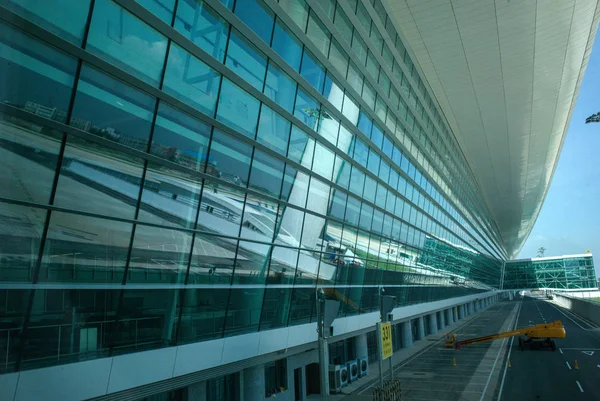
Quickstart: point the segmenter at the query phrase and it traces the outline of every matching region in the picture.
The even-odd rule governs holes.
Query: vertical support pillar
[[[258,365],[243,370],[243,387],[244,401],[264,401],[265,393],[265,386],[264,365]]]
[[[453,320],[455,322],[459,321],[458,320],[458,313],[456,305],[451,308]]]
[[[446,324],[445,314],[443,310],[442,311],[438,311],[437,313],[439,316],[439,322],[440,322],[439,326],[439,330],[441,330],[445,328]]]
[[[206,381],[195,383],[188,386],[187,391],[187,399],[192,400],[203,401],[207,401],[207,393],[206,388],[207,390]]]
[[[355,339],[354,343],[355,347],[355,354],[357,358],[367,358],[368,356],[368,350],[367,335],[368,334],[365,333],[358,335]]]
[[[425,322],[424,321],[424,317],[422,316],[417,319],[418,336],[418,340],[420,340],[424,339],[425,335],[425,331],[424,326]]]
[[[453,317],[452,310],[453,309],[449,308],[444,311],[446,316],[446,325],[451,325],[453,322]]]
[[[404,347],[404,348],[408,348],[412,346],[413,340],[412,335],[411,324],[410,320],[400,323],[402,332]]]
[[[435,312],[429,315],[428,315],[430,334],[435,335],[436,335],[438,331],[437,318],[437,313]]]
[[[464,305],[459,305],[457,309],[458,314],[458,318],[460,319],[464,319],[465,316],[464,311]]]

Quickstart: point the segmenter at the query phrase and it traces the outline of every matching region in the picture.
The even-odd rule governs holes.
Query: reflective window
[[[177,15],[174,26],[179,32],[218,60],[222,62],[225,52],[229,28],[229,24],[222,19],[211,7],[205,4],[203,0],[178,1]]]
[[[2,259],[2,267],[0,271],[0,280],[5,281],[31,282],[35,271],[41,239],[47,212],[43,209],[14,205],[0,202],[0,219],[3,223],[0,227],[0,254],[4,255]]]
[[[245,193],[236,187],[222,184],[218,184],[205,180],[198,219],[198,228],[233,237],[239,237],[241,219],[245,197]],[[226,249],[230,249],[235,255],[235,248],[237,241],[228,239],[223,242],[219,240],[219,244]],[[228,270],[233,266],[233,256],[229,265]]]
[[[294,205],[301,207],[305,207],[308,189],[309,176],[302,172],[299,172],[288,164],[286,167],[282,189],[281,198],[286,201]],[[285,214],[289,214],[287,208]]]
[[[267,65],[266,57],[252,45],[244,39],[237,30],[232,30],[230,37],[225,64],[234,71],[234,72],[260,91],[262,90],[265,77],[266,63]]]
[[[130,257],[127,282],[134,283],[154,284],[158,283],[183,284],[185,280],[191,247],[192,237],[190,233],[162,228],[137,225]]]
[[[371,137],[371,133],[372,127],[373,126],[372,121],[369,117],[365,112],[361,110],[359,116],[358,123],[358,127],[367,137]]]
[[[45,29],[77,45],[81,45],[90,6],[90,0],[48,0],[44,1],[30,0],[9,0],[3,5],[27,19],[41,26]]]
[[[308,16],[308,6],[304,0],[279,0],[279,4],[286,12],[290,17],[300,28],[304,32],[307,24]]]
[[[265,292],[262,311],[261,315],[260,330],[272,329],[287,326],[290,309],[290,301],[292,288],[267,288]],[[293,282],[293,278],[294,270],[290,271],[287,266],[281,267],[278,263],[274,263],[274,259],[272,258],[268,279],[275,284],[285,284]]]
[[[377,189],[377,184],[375,180],[374,180],[370,177],[366,177],[365,180],[364,191],[363,195],[364,199],[365,199],[371,202],[375,202],[376,191]]]
[[[150,130],[155,100],[149,96],[137,90],[94,69],[84,65],[81,72],[70,125],[83,130],[141,151],[146,151]]]
[[[284,166],[283,162],[268,155],[261,151],[256,150],[253,157],[252,168],[250,176],[249,188],[257,190],[266,194],[277,198],[280,194],[283,175]]]
[[[345,40],[350,43],[352,36],[352,32],[353,28],[351,23],[339,4],[336,7],[334,23],[335,26],[340,33],[339,37],[343,38]]]
[[[297,71],[299,70],[302,57],[302,43],[282,25],[277,21],[275,25],[273,39],[271,46],[277,53],[280,56],[291,66]]]
[[[257,136],[256,140],[266,146],[285,156],[287,151],[290,134],[290,122],[285,119],[265,105],[262,105]]]
[[[296,94],[296,83],[286,73],[281,70],[273,63],[269,61],[269,65],[267,73],[266,81],[263,92],[272,100],[289,112],[292,112],[294,101]]]
[[[353,149],[352,148],[354,135],[342,124],[340,126],[337,145],[338,149],[347,154],[351,154]]]
[[[305,124],[312,129],[316,131],[319,120],[321,116],[320,104],[314,99],[310,95],[306,94],[303,90],[298,89],[297,94],[294,112],[294,115],[300,119]]]
[[[333,104],[336,109],[341,112],[342,110],[343,101],[344,95],[343,97],[344,92],[343,88],[334,80],[327,74],[323,91],[323,96]]]
[[[332,169],[334,165],[334,160],[335,154],[330,150],[316,141],[314,160],[312,170],[316,173],[328,179],[331,179]]]
[[[141,160],[131,156],[97,144],[74,137],[70,137],[67,142],[61,168],[54,202],[57,206],[93,212],[117,217],[134,218],[136,205],[139,194],[143,165]]]
[[[347,78],[346,80],[348,84],[353,89],[359,94],[361,94],[363,85],[363,75],[359,71],[358,67],[350,60],[347,74]]]
[[[371,133],[371,139],[377,147],[381,149],[383,142],[383,136],[384,136],[381,128],[376,124],[374,124]]]
[[[332,44],[330,48],[329,59],[333,65],[343,77],[345,76],[348,68],[348,56],[335,39],[332,39]]]
[[[352,169],[350,181],[350,191],[351,191],[358,196],[362,196],[365,179],[365,174],[353,165]]]
[[[344,188],[348,190],[350,176],[351,166],[348,162],[343,159],[340,155],[336,155],[333,176],[333,181]]]
[[[359,109],[355,101],[346,93],[344,96],[343,110],[342,111],[344,116],[349,119],[352,124],[356,124],[358,120],[359,113]]]
[[[330,34],[326,27],[314,16],[314,12],[310,15],[309,19],[306,33],[309,38],[313,42],[320,52],[327,56],[329,51]]]
[[[239,18],[263,40],[268,44],[270,44],[273,27],[274,15],[272,11],[260,0],[243,0],[236,3],[234,12]]]
[[[288,158],[308,168],[311,168],[314,154],[314,139],[309,136],[303,131],[296,126],[292,126],[292,128],[288,153]]]
[[[39,278],[40,282],[115,282],[120,283],[123,279],[123,275],[131,236],[132,224],[59,212],[52,212]]]
[[[355,53],[362,64],[363,65],[365,64],[367,55],[367,47],[365,43],[360,36],[359,36],[357,31],[355,31],[352,40],[352,48]]]
[[[248,241],[239,241],[236,263],[233,280],[233,284],[253,284],[264,285],[269,267],[269,259],[271,246]],[[257,208],[258,200],[249,198],[245,206],[241,236],[250,239],[271,241],[273,234],[275,220],[264,214],[260,214],[261,206]]]
[[[87,50],[121,68],[133,75],[156,86],[159,82],[163,67],[167,44],[167,39],[156,31],[111,1],[107,0],[96,0],[86,47]]]
[[[365,230],[370,230],[373,216],[373,208],[367,204],[363,204],[361,210],[360,216],[359,227],[360,227]]]
[[[365,167],[367,166],[369,149],[367,145],[364,142],[357,138],[355,138],[354,151],[353,159],[363,166]]]
[[[379,173],[380,156],[372,149],[370,149],[369,153],[367,166],[368,170],[372,172],[373,174],[378,175]]]
[[[214,113],[219,83],[221,78],[219,74],[204,63],[187,52],[179,46],[172,44],[170,49],[163,86],[163,90],[167,93],[183,101],[187,104],[212,117]]]
[[[325,69],[308,50],[305,50],[302,60],[301,74],[320,94],[323,90],[323,88],[325,77]]]
[[[189,174],[150,163],[147,168],[138,215],[138,219],[152,223],[168,226],[176,226],[188,228],[194,228],[202,187],[202,180]]]
[[[264,293],[264,289],[230,289],[230,296],[227,308],[227,314],[224,335],[229,336],[238,335],[243,333],[254,332],[258,330],[258,326],[260,322],[260,317]]]
[[[138,2],[157,16],[166,23],[171,25],[175,3],[176,0],[136,0]]]
[[[217,112],[217,120],[221,121],[237,131],[251,138],[255,138],[260,102],[249,94],[227,79],[224,79],[222,85],[219,101],[219,106]]]
[[[181,313],[181,321],[178,333],[178,343],[182,344],[222,337],[225,319],[224,312],[227,307],[227,303],[229,292],[222,289],[193,289],[191,288],[184,291],[184,298]],[[210,276],[214,277],[223,272],[216,269]],[[209,271],[203,267],[198,267],[194,272],[202,270]],[[190,279],[194,276],[190,267]],[[206,245],[211,242],[205,241]],[[209,247],[208,252],[212,251]]]
[[[208,164],[209,173],[214,174],[214,163],[207,159],[208,149],[211,127],[208,125],[195,119],[161,102],[156,120],[150,152],[154,155],[182,165],[191,169],[199,171],[204,171],[204,167]]]
[[[252,147],[220,131],[215,129],[213,135],[213,139],[210,150],[209,158],[213,159],[218,170],[221,178],[237,185],[246,186],[248,179]]]

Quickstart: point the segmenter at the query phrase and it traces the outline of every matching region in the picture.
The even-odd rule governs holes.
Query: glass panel
[[[358,196],[362,196],[365,178],[365,174],[353,165],[350,181],[350,191],[351,191]]]
[[[198,229],[204,230],[233,237],[238,237],[240,228],[241,217],[245,198],[245,193],[236,187],[222,184],[218,184],[205,180],[198,220]],[[237,244],[237,241],[228,239],[226,242]],[[231,252],[235,252],[234,248]]]
[[[262,302],[264,294],[264,289],[231,289],[227,312],[224,335],[229,336],[238,335],[243,333],[254,332],[258,330],[258,326],[260,322],[260,317],[262,306]]]
[[[287,62],[292,67],[297,71],[299,70],[302,56],[302,44],[294,35],[290,33],[288,29],[277,21],[275,25],[272,46],[273,50]]]
[[[271,246],[248,241],[239,241],[233,283],[236,284],[245,284],[264,285],[269,267],[269,263]],[[274,220],[271,221],[265,220],[266,225],[262,226],[262,220],[250,219],[258,210],[252,205],[256,205],[256,200],[252,200],[250,207],[247,203],[243,219],[244,221],[241,236],[249,239],[271,241],[273,236]],[[252,223],[259,223],[261,227],[256,226]]]
[[[352,39],[352,48],[362,65],[365,65],[366,60],[367,56],[367,47],[365,43],[360,36],[359,36],[357,31],[354,31],[354,33]]]
[[[344,102],[342,111],[344,116],[349,119],[352,124],[356,124],[358,120],[359,113],[359,109],[355,101],[346,93],[344,96]]]
[[[292,288],[267,288],[265,292],[261,317],[260,330],[272,329],[287,326],[290,310],[290,303]],[[269,272],[269,277],[274,283],[283,282],[293,282],[293,274],[288,273],[285,267],[282,268],[274,264],[272,258],[271,263],[271,268]]]
[[[236,185],[246,186],[249,174],[252,146],[244,143],[220,131],[215,129],[213,135],[213,139],[210,150],[209,158],[214,160],[216,166],[219,170],[221,178]]]
[[[272,11],[260,0],[245,0],[236,2],[235,14],[266,43],[270,45],[273,27],[274,15]]]
[[[280,0],[279,4],[286,12],[290,17],[300,28],[304,32],[307,24],[308,16],[308,6],[304,0]]]
[[[295,104],[294,115],[304,122],[307,126],[316,131],[319,120],[321,116],[320,104],[310,96],[303,91],[299,89],[297,93],[296,102]]]
[[[312,170],[316,173],[330,180],[334,163],[334,159],[335,155],[332,151],[317,142],[315,148],[315,153]]]
[[[115,217],[134,218],[143,168],[143,162],[139,159],[100,145],[73,137],[68,139],[63,158],[54,202],[57,206],[88,211]]]
[[[282,190],[281,198],[290,203],[299,207],[305,207],[308,190],[309,175],[299,171],[288,165],[286,168]],[[290,209],[286,209],[286,213]]]
[[[293,288],[292,297],[290,305],[290,324],[297,324],[308,323],[316,318],[315,300],[314,289],[310,288]]]
[[[336,7],[336,11],[335,15],[334,24],[337,29],[340,33],[339,37],[345,39],[349,44],[352,37],[352,29],[353,31],[352,25],[345,13],[342,9],[339,3]]]
[[[175,0],[136,0],[141,4],[157,16],[167,24],[171,25],[173,15],[173,11],[175,6]]]
[[[333,65],[343,77],[345,76],[348,68],[348,56],[342,48],[340,44],[334,39],[332,39],[332,44],[330,48],[329,59]]]
[[[149,164],[145,177],[138,219],[159,225],[194,228],[199,204],[203,180],[178,170],[174,170],[159,165]]]
[[[290,122],[288,121],[265,105],[263,105],[261,109],[261,113],[259,121],[258,131],[256,141],[285,156],[286,155],[290,134]]]
[[[136,229],[135,236],[132,248],[127,280],[128,283],[149,283],[156,284],[160,283],[183,284],[186,276],[192,237],[189,233],[161,228],[138,225]]]
[[[86,50],[121,68],[139,78],[156,86],[159,84],[166,52],[167,39],[156,31],[111,1],[107,0],[96,0],[87,41]]]
[[[200,234],[197,233],[194,239],[194,243],[193,247],[189,273],[188,284],[230,284],[232,279],[234,262],[236,254],[237,241],[210,235]],[[203,206],[203,214],[201,216],[204,221],[210,221],[219,224],[233,224],[229,220],[218,218],[218,212],[225,212],[225,208],[218,210],[215,206],[214,215],[210,216]],[[238,217],[238,225],[236,228],[239,233],[239,214]]]
[[[155,102],[153,98],[100,72],[90,67],[84,65],[81,72],[70,125],[75,127],[144,152],[147,150],[147,145]]]
[[[184,299],[181,311],[182,316],[180,326],[178,331],[179,335],[177,341],[182,344],[222,337],[229,291],[221,289],[186,289],[184,293]]]
[[[48,0],[44,1],[30,0],[8,0],[4,6],[31,21],[41,26],[45,29],[77,45],[81,45],[90,6],[90,0]]]
[[[251,173],[250,177],[249,188],[257,190],[271,196],[278,198],[280,194],[283,175],[284,164],[283,162],[268,155],[263,152],[256,150],[254,154]]]
[[[302,61],[301,74],[320,94],[323,90],[324,81],[325,77],[325,69],[316,59],[308,50],[305,50]]]
[[[255,138],[260,102],[249,94],[227,79],[223,79],[217,114],[217,120],[221,121],[237,131],[251,138]]]
[[[34,271],[37,261],[41,238],[47,213],[45,210],[9,204],[0,202],[0,247],[1,262],[0,275],[0,281],[32,282]]]
[[[39,278],[40,282],[88,282],[93,283],[112,282],[119,283],[123,280],[123,276],[131,235],[132,225],[128,223],[123,223],[110,220],[57,212],[53,212],[50,221]]]
[[[313,12],[310,16],[308,23],[307,30],[307,35],[315,45],[320,52],[327,56],[329,51],[330,37],[330,33],[320,21],[315,17]]]
[[[267,62],[265,56],[252,45],[244,39],[237,30],[232,30],[230,37],[225,64],[238,75],[257,89],[262,92],[264,82]]]
[[[330,113],[323,109],[322,115],[322,119],[318,131],[321,136],[333,145],[336,145],[338,137],[338,133],[340,124],[335,117],[332,117]]]
[[[288,158],[308,168],[311,168],[314,154],[314,139],[306,134],[306,133],[292,124],[292,128],[288,153]]]
[[[203,0],[191,0],[187,1],[178,1],[177,15],[174,26],[180,33],[221,62],[223,61],[229,28],[229,24],[222,18],[209,6],[205,4]]]
[[[325,82],[323,93],[324,97],[331,102],[338,111],[342,111],[343,100],[344,96],[343,97],[344,92],[343,88],[334,80],[328,75],[327,76]]]
[[[375,201],[376,189],[377,185],[375,181],[370,177],[366,177],[365,181],[364,192],[364,199],[369,200],[367,201],[373,202]]]
[[[263,91],[265,95],[291,113],[293,109],[294,100],[296,95],[296,83],[286,73],[281,70],[274,64],[270,62],[268,68],[266,82]]]
[[[204,63],[176,45],[172,44],[169,55],[163,86],[164,91],[181,100],[193,107],[212,117],[214,113],[220,79],[220,75]]]

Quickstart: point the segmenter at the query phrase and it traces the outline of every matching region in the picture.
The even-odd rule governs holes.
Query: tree
[[[537,258],[538,257],[544,257],[544,255],[546,248],[544,247],[540,247],[538,250]]]
[[[600,122],[600,112],[593,114],[587,118],[586,117],[585,123]]]

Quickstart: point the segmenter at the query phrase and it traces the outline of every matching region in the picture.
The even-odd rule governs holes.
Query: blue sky
[[[584,253],[588,250],[595,254],[596,277],[600,277],[600,123],[585,124],[585,117],[600,111],[600,38],[597,36],[571,120],[559,161],[546,198],[536,223],[518,258],[535,257],[540,246],[547,248],[545,255],[549,256]]]

